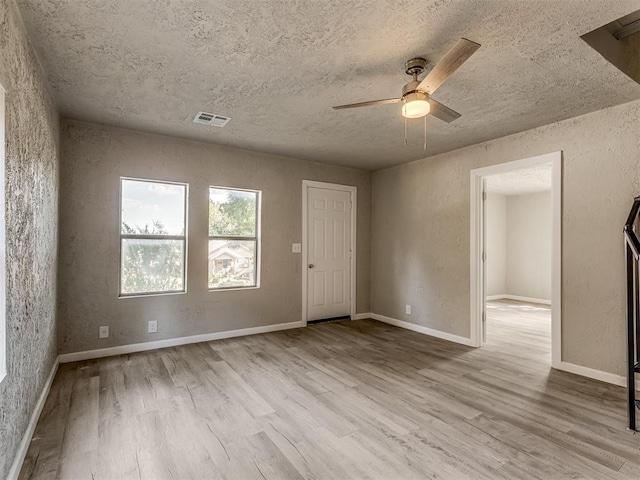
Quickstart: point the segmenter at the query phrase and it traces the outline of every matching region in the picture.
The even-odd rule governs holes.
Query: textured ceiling
[[[381,0],[375,1],[357,0],[263,0],[248,2],[230,0],[17,0],[31,39],[38,52],[63,116],[283,155],[369,169],[382,168],[484,141],[640,98],[640,86],[611,65],[581,40],[579,36],[640,8],[640,0]],[[398,104],[333,112],[333,105],[399,96],[402,85],[409,79],[403,72],[404,61],[419,54],[430,61],[432,66],[463,36],[483,45],[433,96],[464,116],[449,125],[431,117],[428,121],[428,152],[422,150],[422,120],[409,121],[409,146],[403,146],[404,124]],[[233,117],[224,129],[193,124],[191,119],[200,110]]]
[[[552,169],[550,165],[518,170],[502,174],[494,175],[486,177],[486,192],[505,195],[519,195],[547,191],[551,191],[552,181]]]

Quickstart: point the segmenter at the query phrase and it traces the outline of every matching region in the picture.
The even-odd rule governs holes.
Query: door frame
[[[562,360],[561,323],[562,277],[561,273],[562,263],[562,151],[545,154],[471,170],[470,175],[470,218],[470,337],[472,346],[482,347],[482,318],[486,300],[482,296],[486,279],[483,259],[484,243],[483,185],[484,178],[491,175],[506,173],[536,166],[551,165],[552,173],[552,267],[551,290],[551,312],[552,316],[551,337],[552,348],[551,363],[552,368],[559,368]]]
[[[309,188],[316,188],[349,192],[351,200],[351,229],[350,288],[350,316],[352,320],[356,314],[356,240],[357,236],[356,232],[357,206],[357,187],[353,186],[315,181],[307,180],[302,180],[302,260],[301,264],[302,270],[302,320],[306,327],[308,319],[307,301],[308,285],[308,270],[307,265],[308,243],[308,192]]]

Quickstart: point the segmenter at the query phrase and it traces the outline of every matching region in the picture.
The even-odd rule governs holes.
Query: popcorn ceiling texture
[[[429,156],[541,126],[640,98],[640,86],[590,48],[579,36],[640,8],[637,0],[359,0],[273,1],[203,0],[177,1],[123,0],[18,0],[29,34],[40,55],[64,117],[142,130],[293,157],[374,170],[426,157],[422,147],[422,121],[409,121],[409,146],[403,146],[403,121],[399,104],[335,111],[333,105],[399,96],[403,84],[410,80],[404,73],[404,62],[415,55],[426,56],[430,68],[463,36],[483,45],[433,96],[463,115],[450,125],[433,118],[428,119]],[[224,129],[193,125],[192,118],[200,109],[232,117]]]
[[[373,173],[372,256],[372,311],[452,334],[468,337],[470,328],[469,270],[470,174],[471,169],[558,151],[563,151],[562,234],[562,361],[620,375],[625,373],[626,306],[625,259],[622,229],[634,196],[640,194],[640,102],[636,101],[412,163]],[[412,304],[412,316],[404,315],[404,304]]]
[[[55,314],[56,292],[58,181],[58,149],[59,133],[58,114],[49,94],[37,59],[29,44],[18,12],[13,0],[0,0],[0,82],[6,91],[6,200],[5,213],[6,217],[7,347],[7,363],[8,375],[0,386],[0,478],[6,478],[36,403],[54,363],[56,355],[56,329]]]

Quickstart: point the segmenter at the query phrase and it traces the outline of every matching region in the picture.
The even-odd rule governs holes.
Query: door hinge
[[[487,198],[487,193],[488,192],[484,191],[482,193],[482,200],[486,200]]]
[[[482,261],[485,262],[486,260],[486,251],[483,251],[482,254]]]

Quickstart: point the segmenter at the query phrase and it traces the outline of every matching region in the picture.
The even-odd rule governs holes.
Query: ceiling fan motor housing
[[[401,98],[403,103],[402,114],[408,118],[420,118],[428,114],[430,110],[429,95],[418,88],[420,83],[419,81],[415,80],[404,85]]]
[[[418,88],[420,81],[414,80],[404,85],[402,92],[402,97],[401,97],[404,102],[417,100],[422,101],[429,101],[429,95],[424,91]]]
[[[403,98],[407,95],[411,93],[420,91],[426,94],[426,92],[421,91],[423,90],[418,90],[418,87],[420,83],[421,82],[416,80],[408,83],[403,86],[402,92],[402,96]]]

